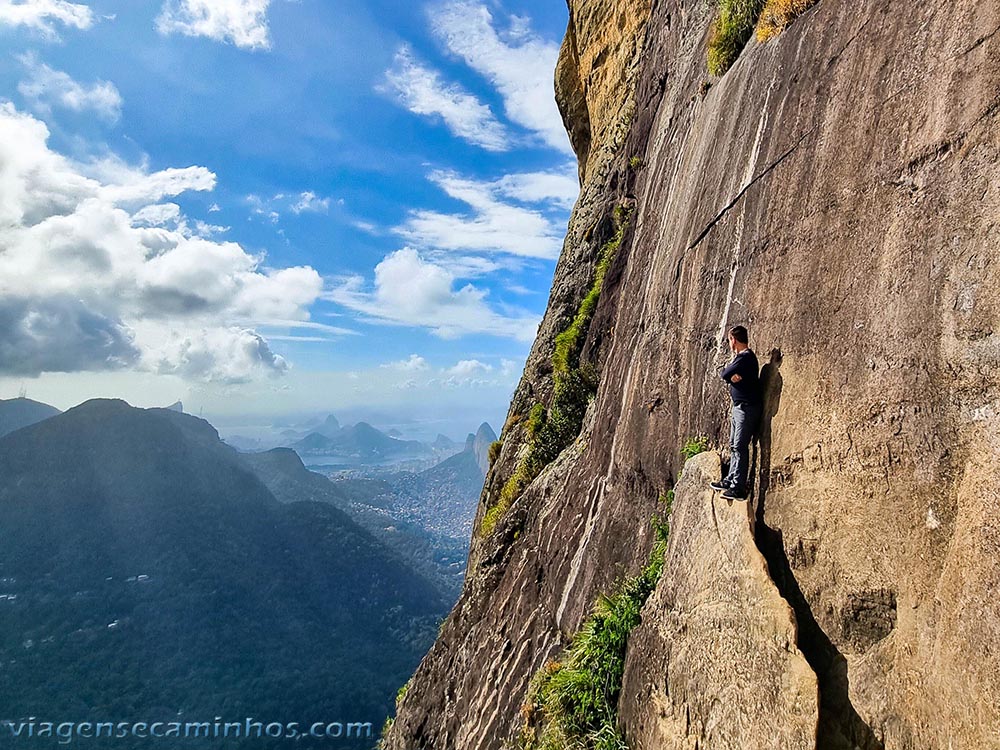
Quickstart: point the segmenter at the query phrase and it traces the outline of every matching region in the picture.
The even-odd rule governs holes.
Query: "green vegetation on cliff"
[[[756,36],[758,41],[764,42],[776,36],[786,29],[795,18],[816,4],[819,0],[767,0],[756,26]]]
[[[502,447],[502,440],[496,440],[491,443],[489,448],[488,457],[489,464],[492,465],[499,454]]]
[[[689,459],[698,454],[707,451],[709,448],[708,438],[704,436],[692,437],[687,439],[681,448],[680,452],[685,459]]]
[[[405,697],[408,690],[412,683],[412,677],[397,690],[395,701],[395,706],[397,713],[401,703]],[[383,745],[383,741],[386,735],[391,728],[394,722],[394,716],[387,716],[382,727],[380,737],[375,747],[380,749]]]
[[[666,506],[663,516],[654,516],[655,541],[647,563],[640,572],[619,582],[611,595],[600,594],[591,614],[584,622],[559,660],[550,661],[532,677],[522,712],[524,723],[519,738],[519,746],[524,750],[625,750],[627,746],[617,726],[617,706],[624,673],[628,635],[641,620],[640,611],[662,574],[669,533],[669,517],[672,492],[660,497]]]
[[[732,66],[751,37],[765,4],[765,0],[718,0],[718,14],[711,27],[708,45],[708,70],[712,75],[721,76]]]
[[[816,4],[819,0],[718,0],[718,14],[710,29],[707,60],[709,72],[713,75],[722,76],[732,66],[754,33],[758,41],[763,43],[783,32],[795,18]]]
[[[492,532],[498,521],[535,477],[579,434],[589,399],[596,393],[598,376],[591,365],[579,363],[579,358],[587,332],[601,293],[605,276],[612,260],[622,241],[631,216],[631,210],[619,205],[614,212],[616,234],[600,250],[590,287],[568,327],[556,336],[553,357],[553,395],[549,409],[542,404],[535,404],[530,413],[526,427],[528,445],[512,474],[501,490],[499,499],[485,514],[480,525],[480,533],[485,536]]]

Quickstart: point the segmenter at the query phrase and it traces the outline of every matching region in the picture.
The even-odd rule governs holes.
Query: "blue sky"
[[[505,0],[337,0],[0,0],[0,191],[0,308],[0,398],[20,391],[64,408],[94,396],[118,396],[145,407],[182,398],[188,409],[223,418],[252,414],[402,411],[419,419],[446,412],[492,421],[498,430],[548,298],[554,267],[576,191],[576,165],[553,100],[552,76],[568,13],[564,3]]]

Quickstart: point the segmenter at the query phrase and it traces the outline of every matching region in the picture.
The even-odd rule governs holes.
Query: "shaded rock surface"
[[[526,416],[534,404],[551,402],[554,337],[569,324],[589,286],[598,250],[614,234],[613,207],[633,204],[636,210],[607,276],[581,355],[602,378],[578,439],[533,480],[487,538],[474,537],[463,594],[415,676],[387,742],[388,748],[499,748],[516,733],[528,680],[575,633],[597,594],[640,567],[654,541],[647,521],[681,470],[680,445],[693,434],[728,443],[728,397],[715,372],[726,361],[725,332],[729,324],[747,324],[769,396],[753,463],[752,529],[774,584],[795,613],[799,646],[820,686],[817,748],[1000,748],[1000,453],[1000,273],[1000,3],[872,0],[850,3],[822,0],[766,46],[751,42],[725,77],[712,80],[705,71],[705,49],[714,10],[709,3],[657,0],[633,40],[622,35],[604,59],[635,54],[615,86],[587,88],[582,59],[601,56],[584,41],[617,38],[603,20],[586,35],[577,25],[587,18],[642,17],[635,4],[618,0],[571,0],[571,27],[558,74],[557,94],[586,176],[557,267],[547,309],[501,434],[503,446],[487,476],[478,517],[493,505],[524,449]],[[597,137],[591,113],[600,108],[601,91],[625,92],[620,121],[624,138]],[[649,707],[624,699],[619,716],[624,728],[642,737]],[[650,645],[628,657],[656,663],[669,655]],[[652,608],[642,628],[664,628],[666,613]],[[664,683],[629,684],[633,697]],[[702,706],[711,696],[691,693],[685,703]],[[753,747],[720,741],[711,748]]]

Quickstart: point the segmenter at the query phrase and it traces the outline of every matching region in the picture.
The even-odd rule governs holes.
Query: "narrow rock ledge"
[[[630,637],[620,709],[623,728],[634,750],[752,749],[811,750],[817,745],[818,693],[816,675],[796,646],[796,626],[793,613],[769,576],[765,561],[753,541],[745,502],[724,500],[708,483],[720,476],[720,459],[716,452],[705,452],[687,461],[675,490],[669,547],[662,580],[643,610],[643,620]]]

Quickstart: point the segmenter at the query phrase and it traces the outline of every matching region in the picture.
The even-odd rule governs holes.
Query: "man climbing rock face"
[[[749,466],[749,446],[759,424],[762,411],[762,401],[757,357],[748,345],[748,332],[744,326],[734,326],[729,331],[728,337],[731,350],[735,353],[734,359],[720,371],[721,378],[728,383],[732,400],[731,433],[731,456],[729,474],[721,480],[711,483],[712,488],[724,491],[722,497],[729,499],[746,499],[748,490],[747,485]]]

